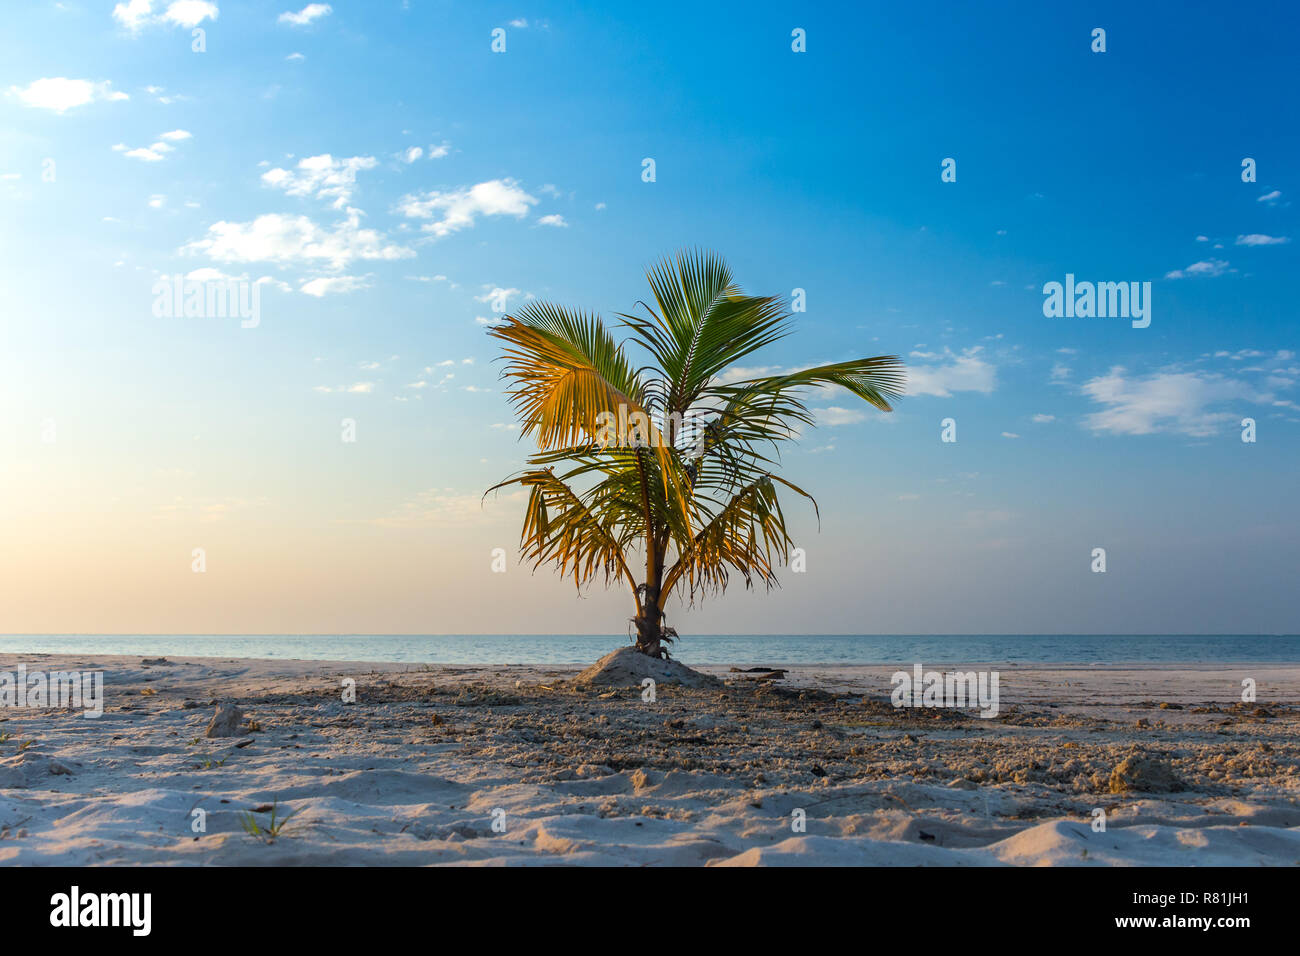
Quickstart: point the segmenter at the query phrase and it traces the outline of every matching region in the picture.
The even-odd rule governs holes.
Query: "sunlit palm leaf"
[[[688,252],[652,267],[647,277],[653,294],[637,315],[622,315],[624,327],[651,358],[651,364],[637,369],[598,317],[532,302],[489,331],[504,343],[505,378],[524,433],[538,445],[528,470],[494,488],[514,483],[530,489],[520,541],[523,554],[537,567],[550,563],[580,587],[599,576],[627,581],[637,602],[639,632],[644,617],[657,621],[671,592],[684,589],[691,598],[725,589],[733,574],[749,585],[772,586],[793,545],[778,493],[779,485],[815,503],[805,491],[776,474],[780,446],[816,421],[807,401],[816,388],[840,388],[886,412],[905,387],[905,369],[895,356],[878,356],[768,376],[738,378],[735,363],[789,332],[782,300],[744,295],[735,284],[725,262],[711,253]],[[602,443],[601,413],[621,422],[638,413],[645,416],[647,444]],[[645,575],[634,574],[629,560],[638,553],[645,563]]]

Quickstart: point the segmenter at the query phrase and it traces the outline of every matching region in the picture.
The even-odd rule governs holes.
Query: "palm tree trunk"
[[[654,658],[663,658],[662,641],[664,637],[662,613],[658,606],[659,590],[658,584],[652,583],[645,587],[642,602],[642,610],[634,620],[637,630],[636,650]]]

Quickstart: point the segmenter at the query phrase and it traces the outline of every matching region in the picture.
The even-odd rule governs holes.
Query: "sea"
[[[669,649],[673,657],[689,665],[775,666],[798,665],[944,665],[982,662],[1010,664],[1221,664],[1244,663],[1300,664],[1300,635],[771,635],[685,635]],[[93,654],[363,661],[465,665],[586,665],[630,641],[626,635],[509,634],[477,635],[24,635],[0,635],[0,654],[9,657],[37,654]]]

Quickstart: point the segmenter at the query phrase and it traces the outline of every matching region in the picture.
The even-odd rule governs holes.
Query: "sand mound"
[[[651,678],[658,684],[678,684],[689,687],[709,687],[720,686],[721,682],[712,676],[695,671],[676,661],[659,660],[637,652],[633,646],[621,648],[606,655],[574,678],[574,684],[598,686],[640,686],[643,679]]]
[[[1109,781],[1109,789],[1111,793],[1124,793],[1134,791],[1158,793],[1184,790],[1183,785],[1167,762],[1136,751],[1127,757],[1113,769]]]

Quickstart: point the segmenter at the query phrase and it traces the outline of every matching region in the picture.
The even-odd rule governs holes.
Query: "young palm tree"
[[[521,533],[521,553],[537,567],[551,563],[580,588],[597,577],[625,582],[635,600],[636,649],[660,658],[677,633],[665,625],[665,604],[674,590],[691,598],[724,591],[734,572],[751,588],[756,579],[769,588],[776,582],[775,567],[788,562],[792,544],[777,491],[781,487],[817,503],[800,488],[775,473],[780,444],[814,421],[803,401],[812,387],[839,386],[883,411],[891,411],[888,397],[902,395],[905,371],[896,356],[866,358],[776,375],[752,377],[734,364],[791,331],[781,299],[743,295],[720,256],[685,251],[648,271],[654,304],[638,303],[645,316],[619,315],[630,340],[645,351],[654,364],[637,368],[600,318],[546,303],[530,303],[488,331],[504,344],[505,379],[523,431],[538,447],[525,469],[488,490],[518,485],[530,490]]]

